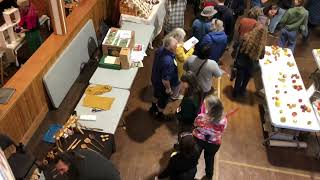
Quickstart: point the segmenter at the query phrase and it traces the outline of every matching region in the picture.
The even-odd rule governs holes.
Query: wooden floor
[[[228,127],[223,137],[222,145],[216,157],[214,177],[218,180],[290,180],[320,179],[320,162],[312,158],[305,155],[306,153],[302,150],[278,148],[267,148],[262,145],[263,136],[260,119],[259,106],[259,102],[254,94],[256,88],[254,81],[250,82],[248,87],[250,91],[248,99],[240,101],[236,101],[231,98],[232,83],[225,74],[222,80],[222,101],[227,112],[237,107],[240,108],[239,112],[229,120]],[[123,180],[152,180],[157,173],[165,167],[172,150],[173,145],[176,141],[176,126],[175,122],[159,122],[150,117],[147,111],[150,106],[151,93],[149,88],[154,51],[150,51],[148,56],[144,61],[144,68],[140,69],[133,85],[128,105],[128,110],[124,113],[123,118],[127,123],[126,129],[120,128],[116,131],[115,138],[117,150],[111,159],[119,170]],[[49,112],[45,120],[28,145],[37,155],[41,154],[41,148],[38,144],[49,124],[56,122],[62,123],[66,120],[79,99],[93,71],[92,68],[88,68],[75,84],[59,110]],[[314,48],[320,48],[320,31],[313,32],[309,42],[304,44],[299,39],[295,57],[301,73],[307,86],[311,83],[308,79],[309,74],[315,70],[315,64],[312,57],[311,50]],[[226,67],[231,63],[230,51],[224,54],[223,61]],[[203,160],[199,164],[197,178],[202,179],[204,168]],[[173,113],[179,102],[170,103],[166,113]],[[186,29],[190,29],[192,17],[188,16],[186,19]],[[270,38],[270,45],[277,40]]]

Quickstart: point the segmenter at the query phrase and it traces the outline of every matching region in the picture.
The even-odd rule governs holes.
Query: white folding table
[[[280,48],[277,50],[273,50],[270,46],[266,46],[266,53],[265,58],[259,61],[261,67],[263,84],[265,90],[266,100],[269,112],[271,122],[274,127],[309,132],[316,132],[320,130],[320,124],[317,118],[316,113],[313,109],[296,63],[292,53],[290,49],[286,49],[286,52]],[[301,106],[305,106],[311,110],[303,112]],[[293,87],[295,86],[301,88],[299,91]],[[278,58],[275,58],[275,54],[279,54]]]
[[[89,82],[90,84],[94,84],[109,85],[115,88],[130,90],[136,75],[138,71],[138,68],[131,68],[127,70],[123,69],[119,70],[117,70],[102,68],[98,67],[95,72],[91,78]]]
[[[89,108],[82,105],[83,104],[83,100],[86,95],[84,94],[78,103],[75,110],[76,110],[78,116],[79,115],[95,115],[96,117],[96,121],[87,121],[79,120],[80,124],[90,128],[98,128],[103,130],[103,132],[107,133],[114,134],[121,119],[122,114],[126,107],[127,102],[129,98],[130,92],[126,90],[114,88],[109,92],[105,93],[99,96],[106,97],[111,97],[115,98],[110,110],[105,111],[93,112],[92,113],[92,108]]]

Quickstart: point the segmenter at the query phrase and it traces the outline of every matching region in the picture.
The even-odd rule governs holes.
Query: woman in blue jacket
[[[227,36],[224,31],[223,23],[222,21],[217,19],[213,19],[212,22],[212,32],[211,32],[204,36],[204,37],[200,43],[200,47],[205,47],[203,46],[209,45],[210,47],[210,55],[209,59],[215,60],[218,64],[227,46]]]

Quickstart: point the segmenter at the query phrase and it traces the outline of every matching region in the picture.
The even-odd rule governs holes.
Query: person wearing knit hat
[[[28,0],[17,0],[17,5],[19,6],[21,17],[18,28],[16,28],[16,32],[24,33],[26,34],[26,38],[28,45],[30,55],[32,55],[40,46],[42,42],[42,39],[40,34],[39,19],[37,12],[33,4]]]

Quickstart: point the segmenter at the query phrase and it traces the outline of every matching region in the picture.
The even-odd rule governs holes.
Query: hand
[[[165,90],[166,94],[171,95],[169,96],[173,95],[173,93],[171,89],[172,88],[168,88]]]
[[[27,29],[21,29],[20,33],[24,33],[30,31]]]
[[[181,110],[181,107],[179,106],[176,111],[178,114]]]

